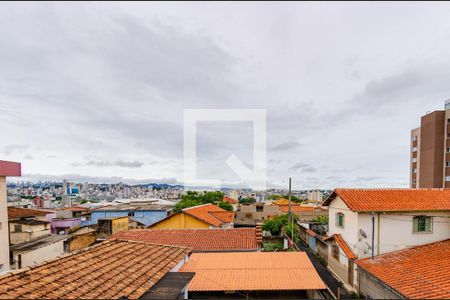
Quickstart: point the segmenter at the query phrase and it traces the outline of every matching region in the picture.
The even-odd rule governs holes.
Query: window
[[[134,217],[135,213],[134,212],[130,212],[129,211],[128,216]]]
[[[417,136],[413,136],[412,140],[415,141],[417,141]]]
[[[432,218],[427,216],[418,216],[413,218],[413,232],[432,232]]]
[[[417,147],[413,147],[412,150],[412,152],[416,152],[417,151]]]
[[[446,167],[450,167],[450,162],[448,160],[446,163]]]
[[[450,147],[447,147],[446,150],[447,153],[450,153]]]
[[[412,161],[413,163],[417,162],[417,158],[413,158]]]
[[[336,226],[340,227],[344,227],[344,214],[342,213],[337,213],[336,216]]]
[[[449,182],[450,180],[450,176],[446,176],[445,179],[446,182]]]
[[[415,167],[413,170],[414,175],[416,172],[417,174],[417,169]]]
[[[22,232],[22,225],[20,224],[14,224],[14,232]]]

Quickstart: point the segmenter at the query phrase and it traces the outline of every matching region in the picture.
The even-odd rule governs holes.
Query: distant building
[[[319,190],[309,191],[307,198],[309,201],[313,201],[322,202],[323,200],[323,195],[321,191]]]
[[[410,157],[410,188],[450,188],[450,100],[445,101],[445,110],[440,110],[429,113],[421,117],[421,127],[411,130]]]
[[[172,208],[164,205],[142,204],[143,205],[135,204],[120,204],[118,205],[112,205],[99,208],[92,211],[90,220],[83,221],[82,226],[92,225],[97,224],[99,219],[107,218],[124,217],[129,217],[130,220],[138,222],[148,226],[163,219],[167,217],[168,213]]]
[[[21,176],[21,164],[19,163],[3,161],[0,161],[0,246],[0,274],[10,269],[9,256],[9,250],[7,245],[9,245],[9,235],[8,216],[7,195],[6,176]]]

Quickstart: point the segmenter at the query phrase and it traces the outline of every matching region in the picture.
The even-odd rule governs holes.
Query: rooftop
[[[194,252],[234,251],[256,251],[258,247],[256,228],[239,228],[237,229],[162,229],[158,230],[144,229],[138,229],[119,232],[109,238],[114,239],[132,240],[159,244],[174,245],[192,248]]]
[[[32,209],[24,208],[12,207],[8,207],[8,219],[13,219],[31,217],[44,216],[50,212],[45,211]]]
[[[342,234],[333,234],[332,236],[326,237],[325,236],[324,241],[333,240],[336,242],[343,251],[347,257],[347,258],[352,259],[356,259],[357,257],[353,252],[349,246],[345,241],[341,235]]]
[[[329,206],[332,201],[338,196],[342,199],[345,204],[353,211],[369,212],[374,211],[439,211],[450,210],[450,189],[335,189],[331,195],[324,201],[323,206]]]
[[[239,201],[235,199],[227,196],[224,196],[222,201],[226,203],[233,204],[237,204],[238,202]]]
[[[166,205],[152,204],[138,204],[132,203],[134,204],[126,204],[110,205],[101,207],[93,210],[94,211],[128,211],[139,210],[158,211],[166,211],[172,208]]]
[[[235,213],[227,211],[215,205],[211,204],[206,204],[183,209],[183,212],[214,226],[219,226],[223,223],[231,223],[234,221],[234,217]]]
[[[450,239],[442,241],[433,243],[393,252],[378,256],[373,259],[367,258],[355,261],[357,265],[373,275],[390,287],[400,293],[406,298],[426,299],[437,298],[450,299]]]
[[[21,176],[21,165],[20,163],[7,161],[0,160],[0,176]]]
[[[43,225],[50,224],[50,222],[42,220],[34,219],[19,219],[15,220],[9,221],[14,224],[29,225],[31,226],[36,225]]]
[[[140,297],[150,289],[189,253],[190,249],[181,247],[158,245],[131,241],[111,240],[57,258],[32,267],[9,273],[0,277],[0,298],[40,298],[55,299],[60,298],[71,299],[86,298],[90,299],[99,298],[117,298],[126,297],[130,299],[136,299]]]
[[[187,264],[182,267],[180,271],[187,272],[195,272],[194,277],[189,285],[189,291],[247,291],[278,290],[299,290],[322,289],[326,288],[309,259],[305,252],[231,252],[227,253],[196,253],[192,254]]]
[[[312,212],[316,209],[314,207],[308,206],[291,205],[291,211],[294,212]],[[289,209],[288,205],[280,205],[279,208],[280,211],[283,212],[288,212],[289,210]]]

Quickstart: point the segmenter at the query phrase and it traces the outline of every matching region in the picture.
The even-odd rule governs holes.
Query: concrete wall
[[[10,244],[14,245],[17,244],[28,241],[37,237],[50,234],[50,230],[48,229],[46,230],[39,231],[33,232],[10,232]]]
[[[71,252],[85,248],[95,243],[95,242],[97,238],[97,232],[92,232],[88,233],[79,235],[76,235],[70,238],[67,242],[67,252]]]
[[[9,264],[9,246],[8,248],[9,243],[8,230],[9,232],[8,225],[7,200],[6,178],[0,175],[0,274],[5,271],[7,271],[10,269]]]
[[[358,268],[358,276],[359,288],[358,293],[362,296],[367,298],[368,296],[372,299],[401,299],[405,297],[403,297],[392,289],[387,286],[362,268]]]
[[[30,251],[21,253],[19,252],[14,252],[13,254],[16,261],[16,267],[19,260],[18,255],[21,255],[22,268],[35,265],[47,260],[53,259],[60,255],[64,254],[64,240],[57,242],[37,249]]]

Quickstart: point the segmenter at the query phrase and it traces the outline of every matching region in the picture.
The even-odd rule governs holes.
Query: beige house
[[[22,243],[41,236],[50,234],[50,222],[36,219],[20,219],[16,220],[9,221],[9,232],[10,236],[9,239],[11,245]]]

